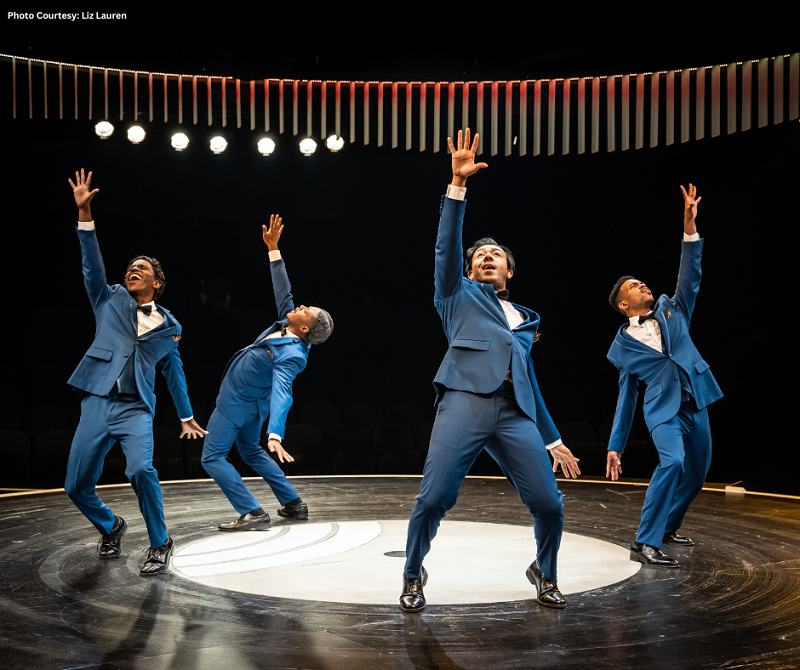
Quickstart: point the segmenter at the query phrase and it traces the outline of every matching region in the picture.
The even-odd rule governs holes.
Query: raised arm
[[[463,257],[462,238],[462,228],[465,204],[462,190],[459,198],[445,196],[441,212],[435,254],[435,295],[436,299],[447,297],[457,292],[461,286]],[[475,163],[474,159],[478,148],[479,134],[475,135],[474,140],[470,146],[470,130],[467,128],[462,139],[462,131],[459,131],[457,140],[458,148],[454,146],[452,140],[448,136],[448,142],[452,157],[452,168],[453,176],[449,192],[465,187],[467,178],[484,167],[488,167],[486,163]],[[451,192],[447,195],[456,196]]]
[[[282,218],[274,213],[270,218],[270,225],[268,229],[266,225],[262,225],[263,239],[270,252],[270,266],[273,284],[273,289],[280,320],[284,318],[288,312],[292,311],[295,307],[291,293],[291,288],[285,268],[285,264],[279,254],[278,243],[284,227],[282,223]],[[274,255],[278,255],[278,259],[272,260]]]
[[[681,185],[680,187],[684,198],[684,239],[679,272],[675,296],[675,301],[688,320],[692,315],[701,280],[701,259],[703,242],[700,238],[689,242],[688,237],[697,235],[696,219],[697,213],[697,206],[701,198],[697,196],[697,188],[690,183],[688,191]]]
[[[93,309],[97,309],[100,304],[108,299],[109,289],[107,285],[105,268],[97,241],[90,206],[92,200],[100,189],[91,189],[92,171],[86,176],[83,169],[79,172],[75,172],[76,179],[74,184],[70,178],[68,180],[72,188],[79,215],[78,233],[82,252],[82,267],[85,286]]]

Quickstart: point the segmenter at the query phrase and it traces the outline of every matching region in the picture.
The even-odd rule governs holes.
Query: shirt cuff
[[[269,260],[272,262],[279,260],[281,260],[281,254],[279,250],[275,250],[273,251],[269,251]]]
[[[193,415],[187,418],[181,418],[180,420],[183,422],[187,422],[193,419]]]
[[[687,235],[685,232],[683,236],[683,241],[686,242],[695,242],[700,240],[700,236],[699,233],[691,234],[693,235]]]
[[[548,451],[554,448],[563,444],[562,440],[560,439],[559,439],[547,445],[546,448]]]
[[[461,187],[455,186],[451,184],[447,188],[446,197],[451,199],[463,201],[465,199],[466,187]]]
[[[281,436],[274,433],[269,433],[268,438],[270,440],[277,440],[278,442],[282,442],[282,438]]]
[[[90,231],[95,229],[95,224],[93,220],[89,222],[84,222],[78,221],[78,230]]]

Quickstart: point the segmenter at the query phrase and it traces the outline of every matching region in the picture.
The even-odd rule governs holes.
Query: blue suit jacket
[[[96,319],[95,339],[67,383],[80,391],[100,396],[109,394],[130,357],[134,356],[136,385],[140,396],[153,414],[155,410],[156,400],[154,389],[156,364],[160,363],[179,416],[185,418],[193,415],[187,392],[186,383],[177,343],[182,327],[167,309],[156,306],[165,319],[162,325],[138,337],[138,324],[137,303],[122,285],[106,285],[106,274],[95,231],[77,230],[82,252],[82,263],[85,285]]]
[[[441,318],[449,346],[434,380],[438,401],[446,389],[466,391],[474,393],[492,393],[499,388],[511,368],[516,400],[521,410],[536,423],[545,445],[558,440],[560,436],[546,408],[537,384],[530,353],[539,322],[539,316],[531,310],[512,303],[527,319],[512,331],[492,286],[472,281],[463,276],[462,226],[466,202],[443,197],[435,254],[435,290],[434,303]]]
[[[286,315],[295,308],[283,259],[281,259],[270,263],[274,292],[280,320],[261,333],[253,343],[236,353],[226,366],[217,402],[217,409],[228,418],[241,425],[247,421],[252,413],[253,403],[257,406],[259,418],[262,423],[269,414],[268,432],[283,436],[287,415],[292,403],[292,386],[294,378],[306,367],[310,344],[294,336],[263,339],[281,328],[286,322]]]
[[[706,362],[701,357],[689,335],[689,327],[701,279],[701,262],[703,239],[695,242],[683,242],[682,252],[676,292],[672,299],[662,294],[654,305],[655,317],[660,326],[663,354],[627,335],[628,322],[621,326],[608,353],[608,358],[620,371],[618,401],[608,449],[622,453],[627,440],[638,395],[638,381],[645,382],[644,415],[650,433],[657,426],[672,419],[680,410],[682,383],[686,385],[700,411],[723,396]]]

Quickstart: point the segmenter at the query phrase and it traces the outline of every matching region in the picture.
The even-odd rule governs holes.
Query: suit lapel
[[[664,353],[671,353],[671,346],[668,326],[667,326],[665,314],[665,310],[662,305],[659,305],[655,312],[655,318],[659,325],[661,333],[662,345]]]

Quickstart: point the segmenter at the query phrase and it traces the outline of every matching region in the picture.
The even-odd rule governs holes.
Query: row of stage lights
[[[127,136],[130,142],[137,145],[144,140],[146,133],[142,126],[135,125],[128,129]],[[190,140],[185,133],[176,133],[171,138],[171,145],[177,151],[182,151],[187,148]],[[105,120],[95,125],[95,132],[102,139],[106,139],[114,133],[114,126]],[[220,154],[226,150],[228,143],[222,136],[216,136],[210,140],[209,147],[214,154]],[[299,144],[300,152],[306,156],[312,155],[317,150],[317,144],[312,138],[305,138]],[[276,146],[275,142],[269,138],[263,138],[257,144],[258,151],[265,156],[272,154]],[[337,152],[342,149],[344,142],[343,138],[332,135],[326,141],[327,148],[332,152]]]

